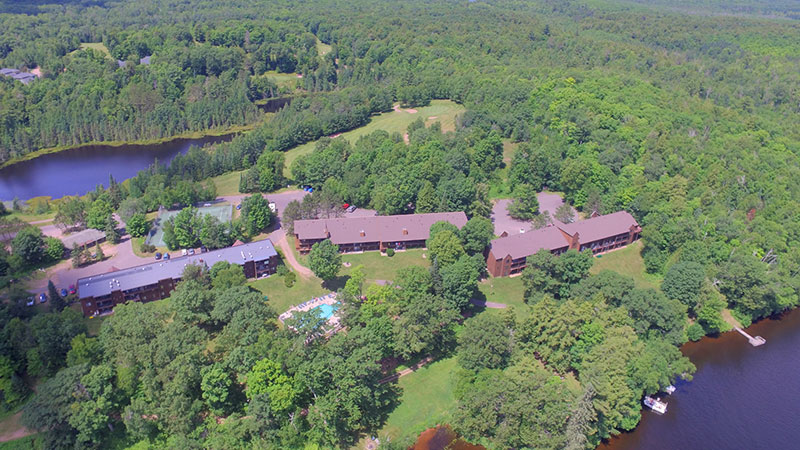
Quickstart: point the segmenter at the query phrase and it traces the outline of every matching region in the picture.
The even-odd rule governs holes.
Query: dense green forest
[[[337,284],[337,271],[325,270],[326,286],[339,290],[344,331],[324,339],[318,326],[281,327],[267,297],[244,286],[241,270],[216,265],[209,273],[192,267],[170,300],[120,306],[93,338],[70,310],[34,315],[13,300],[0,308],[0,404],[9,410],[24,403],[23,423],[40,431],[46,448],[104,448],[110,445],[156,448],[348,447],[380,430],[400,396],[395,383],[383,383],[382,361],[457,356],[455,430],[473,442],[496,448],[586,448],[639,423],[641,398],[695,371],[677,346],[728,329],[722,314],[727,309],[743,324],[797,306],[800,299],[800,37],[797,6],[790,2],[727,2],[694,0],[486,2],[280,1],[147,1],[0,3],[0,67],[41,68],[44,77],[27,85],[0,77],[0,162],[43,148],[99,140],[142,139],[261,121],[255,101],[291,92],[296,100],[249,132],[211,148],[194,148],[168,165],[156,165],[125,182],[61,204],[56,219],[73,228],[87,227],[90,216],[105,224],[113,211],[142,215],[163,205],[187,205],[216,196],[208,177],[242,170],[242,192],[270,192],[285,185],[284,150],[322,137],[313,152],[292,162],[291,181],[315,187],[315,193],[284,210],[285,221],[330,215],[345,201],[389,214],[459,210],[471,217],[463,231],[437,223],[428,244],[430,267],[404,267],[390,286],[369,285],[361,268]],[[523,275],[525,310],[506,315],[475,311],[470,302],[485,271],[482,254],[493,233],[489,216],[492,198],[508,197],[536,212],[530,195],[543,189],[560,192],[583,213],[629,210],[641,224],[645,270],[664,278],[657,290],[637,287],[632,279],[609,270],[589,276],[593,260],[587,254],[533,255]],[[413,108],[434,99],[450,99],[467,107],[451,133],[416,121],[405,136],[378,131],[352,143],[323,137],[360,126],[397,103]],[[46,248],[20,233],[0,259],[2,272],[25,266],[24,248],[41,259]],[[301,74],[290,86],[279,85],[274,73]],[[81,43],[100,43],[111,53],[107,55]],[[517,148],[504,162],[504,141]],[[332,47],[322,56],[319,41]]]

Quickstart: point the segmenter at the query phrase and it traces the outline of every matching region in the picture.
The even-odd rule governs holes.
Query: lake
[[[692,382],[678,382],[675,394],[663,398],[669,404],[667,414],[660,415],[644,409],[640,423],[634,431],[622,434],[599,446],[597,450],[683,450],[706,449],[747,450],[771,450],[800,448],[800,351],[800,310],[794,310],[777,318],[765,319],[747,329],[748,334],[763,336],[768,342],[760,347],[752,347],[744,337],[735,332],[730,332],[718,337],[685,344],[681,349],[698,368]],[[438,427],[422,434],[412,448],[416,450],[443,450],[455,441],[461,448],[481,448],[467,444],[448,428]]]
[[[150,166],[156,159],[161,162],[170,162],[176,155],[187,152],[191,145],[201,146],[205,144],[229,141],[235,134],[220,136],[210,136],[194,139],[177,139],[164,143],[148,145],[128,145],[118,146],[90,145],[47,154],[0,169],[0,200],[11,200],[15,197],[26,199],[41,196],[50,196],[58,198],[68,195],[84,195],[98,184],[103,184],[106,188],[111,174],[118,182],[135,176],[137,172]]]

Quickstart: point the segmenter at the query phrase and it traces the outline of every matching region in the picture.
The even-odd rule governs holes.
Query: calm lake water
[[[707,449],[744,450],[779,450],[800,448],[800,310],[795,310],[776,318],[763,320],[747,329],[748,334],[763,336],[768,342],[760,347],[751,347],[744,337],[735,332],[728,333],[716,338],[705,338],[700,342],[684,344],[682,351],[698,367],[693,381],[678,383],[676,393],[663,399],[669,404],[667,413],[663,416],[644,409],[641,423],[633,432],[623,434],[599,446],[597,450],[684,450]],[[449,428],[440,427],[424,432],[412,448],[416,450],[442,450],[449,447],[457,437]],[[455,445],[460,448],[478,449],[458,439]]]
[[[68,195],[82,195],[91,190],[99,183],[107,187],[110,174],[118,181],[135,176],[138,171],[147,168],[157,159],[161,162],[171,161],[176,155],[187,152],[191,145],[201,146],[208,143],[216,143],[232,139],[234,134],[222,136],[212,136],[195,139],[177,139],[166,143],[150,145],[129,145],[114,147],[100,145],[82,147],[45,155],[0,169],[0,200],[11,200],[15,197],[26,199],[39,196],[50,196],[58,198]]]

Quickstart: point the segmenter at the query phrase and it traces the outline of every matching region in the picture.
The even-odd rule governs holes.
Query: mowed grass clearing
[[[217,191],[217,196],[228,196],[241,194],[239,188],[240,176],[246,171],[235,171],[211,178],[210,181],[214,183]]]
[[[284,312],[293,306],[304,302],[312,298],[327,294],[329,291],[323,288],[321,284],[321,280],[315,277],[307,279],[298,276],[294,285],[290,288],[285,287],[284,277],[276,275],[250,282],[249,285],[258,290],[268,297],[268,304],[279,314]]]
[[[332,46],[324,43],[318,39],[316,41],[316,48],[319,56],[323,56],[331,52],[332,48]]]
[[[594,263],[590,271],[591,274],[597,274],[603,270],[611,270],[632,277],[637,288],[649,288],[658,289],[661,283],[662,278],[660,276],[646,273],[643,259],[641,255],[642,241],[640,240],[628,246],[594,258]]]
[[[106,58],[112,60],[114,59],[105,45],[101,41],[96,43],[80,43],[80,49],[69,53],[73,54],[81,50],[92,49],[101,53],[105,55]]]
[[[392,281],[396,279],[398,270],[404,267],[417,266],[423,267],[427,269],[430,265],[429,261],[421,256],[427,251],[420,249],[411,249],[406,251],[396,252],[393,257],[389,257],[377,251],[371,251],[358,254],[344,254],[341,261],[352,264],[350,267],[343,267],[340,276],[349,276],[350,272],[358,265],[363,265],[367,283],[373,283],[378,280]]]
[[[378,439],[385,440],[389,437],[393,441],[398,442],[411,441],[423,431],[438,424],[448,423],[457,403],[454,394],[455,383],[454,376],[457,365],[456,357],[452,357],[427,364],[414,372],[398,379],[398,385],[402,390],[399,404],[390,414],[384,427],[378,434]]]
[[[278,87],[285,87],[294,90],[296,86],[297,82],[300,78],[299,78],[297,73],[280,73],[276,71],[269,71],[264,74],[275,82]]]
[[[411,123],[420,117],[425,121],[426,126],[439,121],[444,132],[455,130],[455,117],[466,110],[463,106],[448,100],[433,100],[429,106],[417,108],[417,113],[412,114],[403,109],[380,114],[373,117],[367,125],[342,133],[341,137],[347,139],[350,143],[354,143],[361,137],[378,130],[386,131],[390,134],[396,132],[403,134]],[[291,178],[290,170],[292,162],[300,156],[311,153],[315,147],[318,141],[314,141],[296,147],[286,152],[286,157],[284,174],[287,178]]]

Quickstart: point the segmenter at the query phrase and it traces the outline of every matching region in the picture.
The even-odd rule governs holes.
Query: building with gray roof
[[[84,316],[96,316],[110,313],[116,305],[130,301],[145,302],[167,298],[180,280],[186,267],[190,265],[204,265],[210,268],[216,263],[222,261],[242,266],[246,278],[255,278],[274,273],[277,265],[277,252],[269,239],[188,256],[184,256],[93,276],[78,279],[78,292]]]
[[[339,246],[340,252],[354,252],[376,250],[385,251],[390,248],[397,250],[416,247],[423,247],[430,234],[430,226],[439,221],[449,222],[460,229],[467,223],[465,212],[448,212],[446,213],[434,213],[402,215],[298,220],[294,221],[294,230],[296,249],[302,253],[307,253],[314,243],[327,239]]]
[[[104,241],[106,237],[104,232],[94,229],[88,229],[75,233],[71,234],[60,239],[69,253],[74,247],[88,247]]]
[[[22,72],[16,69],[10,68],[4,68],[0,70],[0,75],[10,77],[25,84],[29,83],[38,78],[35,74],[28,72]]]
[[[569,224],[560,223],[537,230],[499,238],[491,241],[487,259],[487,270],[494,276],[506,276],[518,274],[526,267],[528,257],[543,249],[557,255],[574,248],[579,251],[590,250],[595,254],[604,253],[627,245],[640,238],[641,228],[636,221],[628,212],[621,211],[606,215],[599,216]]]

